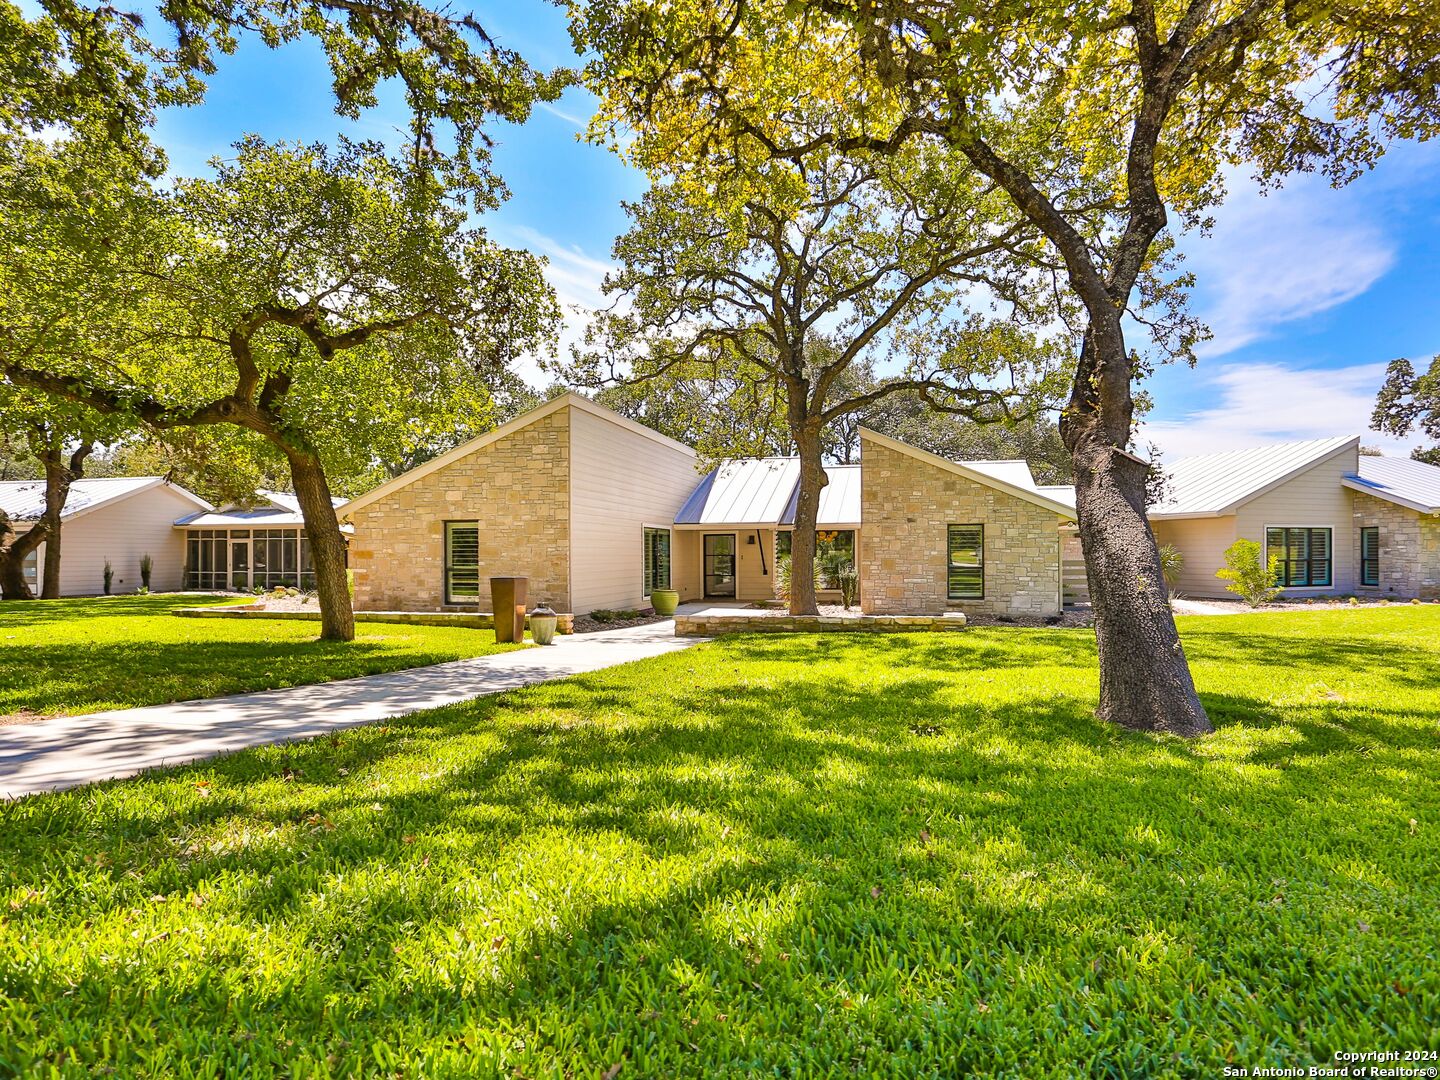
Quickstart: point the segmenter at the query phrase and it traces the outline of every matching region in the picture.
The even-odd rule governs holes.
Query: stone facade
[[[736,612],[723,614],[677,615],[675,621],[676,637],[699,636],[716,636],[728,633],[780,632],[785,633],[845,632],[945,632],[963,630],[967,624],[963,613],[925,616],[870,615],[848,616],[798,616]]]
[[[529,578],[528,604],[546,603],[557,611],[570,612],[570,409],[562,408],[352,512],[356,532],[350,546],[357,609],[435,611],[444,609],[444,530],[446,521],[479,521],[480,602],[464,606],[491,611],[490,576],[524,576]]]
[[[867,614],[930,614],[955,611],[1000,615],[1051,615],[1061,611],[1060,517],[1052,511],[912,455],[900,452],[862,434],[862,516],[867,537],[859,561],[862,610]],[[951,525],[984,525],[984,599],[957,601],[947,599],[947,527]]]
[[[1403,599],[1440,599],[1440,521],[1405,507],[1356,491],[1353,497],[1353,508],[1357,593]],[[1379,528],[1379,586],[1360,585],[1361,528],[1374,527]]]

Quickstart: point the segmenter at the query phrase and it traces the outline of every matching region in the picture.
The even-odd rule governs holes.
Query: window
[[[1363,586],[1380,586],[1379,548],[1379,527],[1365,527],[1360,529],[1361,568],[1360,581]]]
[[[816,545],[815,558],[821,568],[823,588],[834,589],[839,588],[839,574],[846,568],[855,569],[855,534],[853,530],[827,530],[821,529],[816,531]],[[777,559],[789,557],[792,552],[793,530],[776,532],[775,555]]]
[[[1332,580],[1332,557],[1331,528],[1271,527],[1266,529],[1266,560],[1275,555],[1279,561],[1279,583],[1285,587],[1330,587]]]
[[[24,557],[22,564],[22,570],[24,581],[32,590],[37,587],[38,579],[38,552],[33,550]]]
[[[191,589],[223,591],[230,587],[228,569],[228,538],[225,530],[199,529],[189,531],[187,536],[186,577],[186,587]]]
[[[668,529],[644,527],[643,532],[643,595],[650,596],[655,590],[669,590],[671,586],[670,551],[671,535]]]
[[[478,522],[447,522],[445,528],[445,558],[444,581],[445,603],[449,604],[479,602],[479,589]]]
[[[952,600],[984,599],[983,559],[983,525],[950,525],[948,531],[947,597]]]

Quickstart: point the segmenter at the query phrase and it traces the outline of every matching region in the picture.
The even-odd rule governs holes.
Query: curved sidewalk
[[[591,634],[556,637],[557,644],[348,680],[202,700],[49,719],[27,724],[0,726],[0,798],[12,798],[140,773],[145,769],[188,762],[254,746],[286,742],[664,654],[696,644],[696,639],[676,639],[672,620]]]

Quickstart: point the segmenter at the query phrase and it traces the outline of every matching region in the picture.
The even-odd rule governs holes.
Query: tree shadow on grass
[[[1222,727],[1295,734],[1217,758],[1208,746],[1121,732],[1096,722],[1086,680],[993,698],[981,680],[996,667],[991,646],[891,641],[836,642],[738,638],[634,668],[601,672],[320,739],[26,805],[0,828],[6,885],[40,887],[98,849],[115,848],[104,886],[139,906],[149,892],[218,891],[211,933],[237,926],[284,941],[309,961],[286,982],[231,980],[213,1001],[193,992],[194,970],[136,959],[93,973],[77,993],[64,967],[37,963],[6,985],[59,1026],[99,1034],[135,1011],[142,991],[189,1003],[177,1042],[245,1022],[295,1041],[289,1053],[355,1063],[375,1039],[440,1060],[443,1046],[532,1072],[604,1070],[618,1045],[641,1074],[763,1069],[796,1072],[991,1069],[994,1061],[1142,1076],[1223,1059],[1225,1046],[1258,1039],[1266,1062],[1322,1058],[1305,1040],[1343,1016],[1347,1035],[1419,1030],[1428,997],[1386,991],[1389,981],[1417,982],[1427,866],[1396,816],[1395,791],[1437,808],[1418,727],[1434,714],[1320,704],[1276,706],[1259,695],[1207,694]],[[69,917],[24,908],[8,917],[32,942],[92,915],[83,892],[52,899]],[[233,820],[288,830],[285,846],[205,852],[204,842]],[[1066,666],[1070,644],[1028,647],[1020,667]],[[1388,888],[1345,878],[1338,869],[1355,859],[1383,865]],[[894,658],[903,679],[849,672],[860,656]],[[1378,931],[1329,945],[1359,918]],[[198,854],[175,857],[175,836],[199,843]],[[252,957],[238,945],[223,966],[243,968]],[[210,778],[214,796],[190,797],[196,778]]]
[[[168,615],[181,608],[231,604],[237,601],[239,597],[204,594],[190,595],[154,594],[48,600],[0,601],[0,629],[85,621],[106,618],[129,618]]]

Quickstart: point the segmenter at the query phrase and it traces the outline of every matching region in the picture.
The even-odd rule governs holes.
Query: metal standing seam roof
[[[1347,487],[1426,513],[1440,512],[1440,467],[1407,458],[1362,456],[1358,460],[1358,474],[1347,475],[1343,482]]]
[[[681,525],[793,525],[800,471],[798,457],[773,457],[734,460],[720,465],[704,477],[677,514],[673,523]],[[829,484],[821,490],[817,525],[854,525],[860,523],[860,465],[826,465]]]
[[[1231,512],[1241,503],[1349,445],[1358,447],[1358,435],[1332,438],[1292,442],[1183,458],[1163,467],[1169,478],[1169,499],[1149,510],[1150,518],[1219,515]]]
[[[175,527],[192,528],[244,528],[303,527],[304,523],[297,497],[290,493],[261,490],[256,494],[265,500],[265,505],[251,507],[231,506],[188,516],[175,521]],[[346,500],[332,497],[332,503],[338,508]],[[345,531],[352,531],[352,527],[345,526]]]
[[[62,521],[80,513],[166,483],[162,476],[79,479],[72,483],[62,514]],[[42,517],[45,509],[45,480],[0,481],[0,508],[16,521],[33,521]],[[209,504],[183,489],[171,485],[172,489],[189,497],[202,506],[208,508]]]

